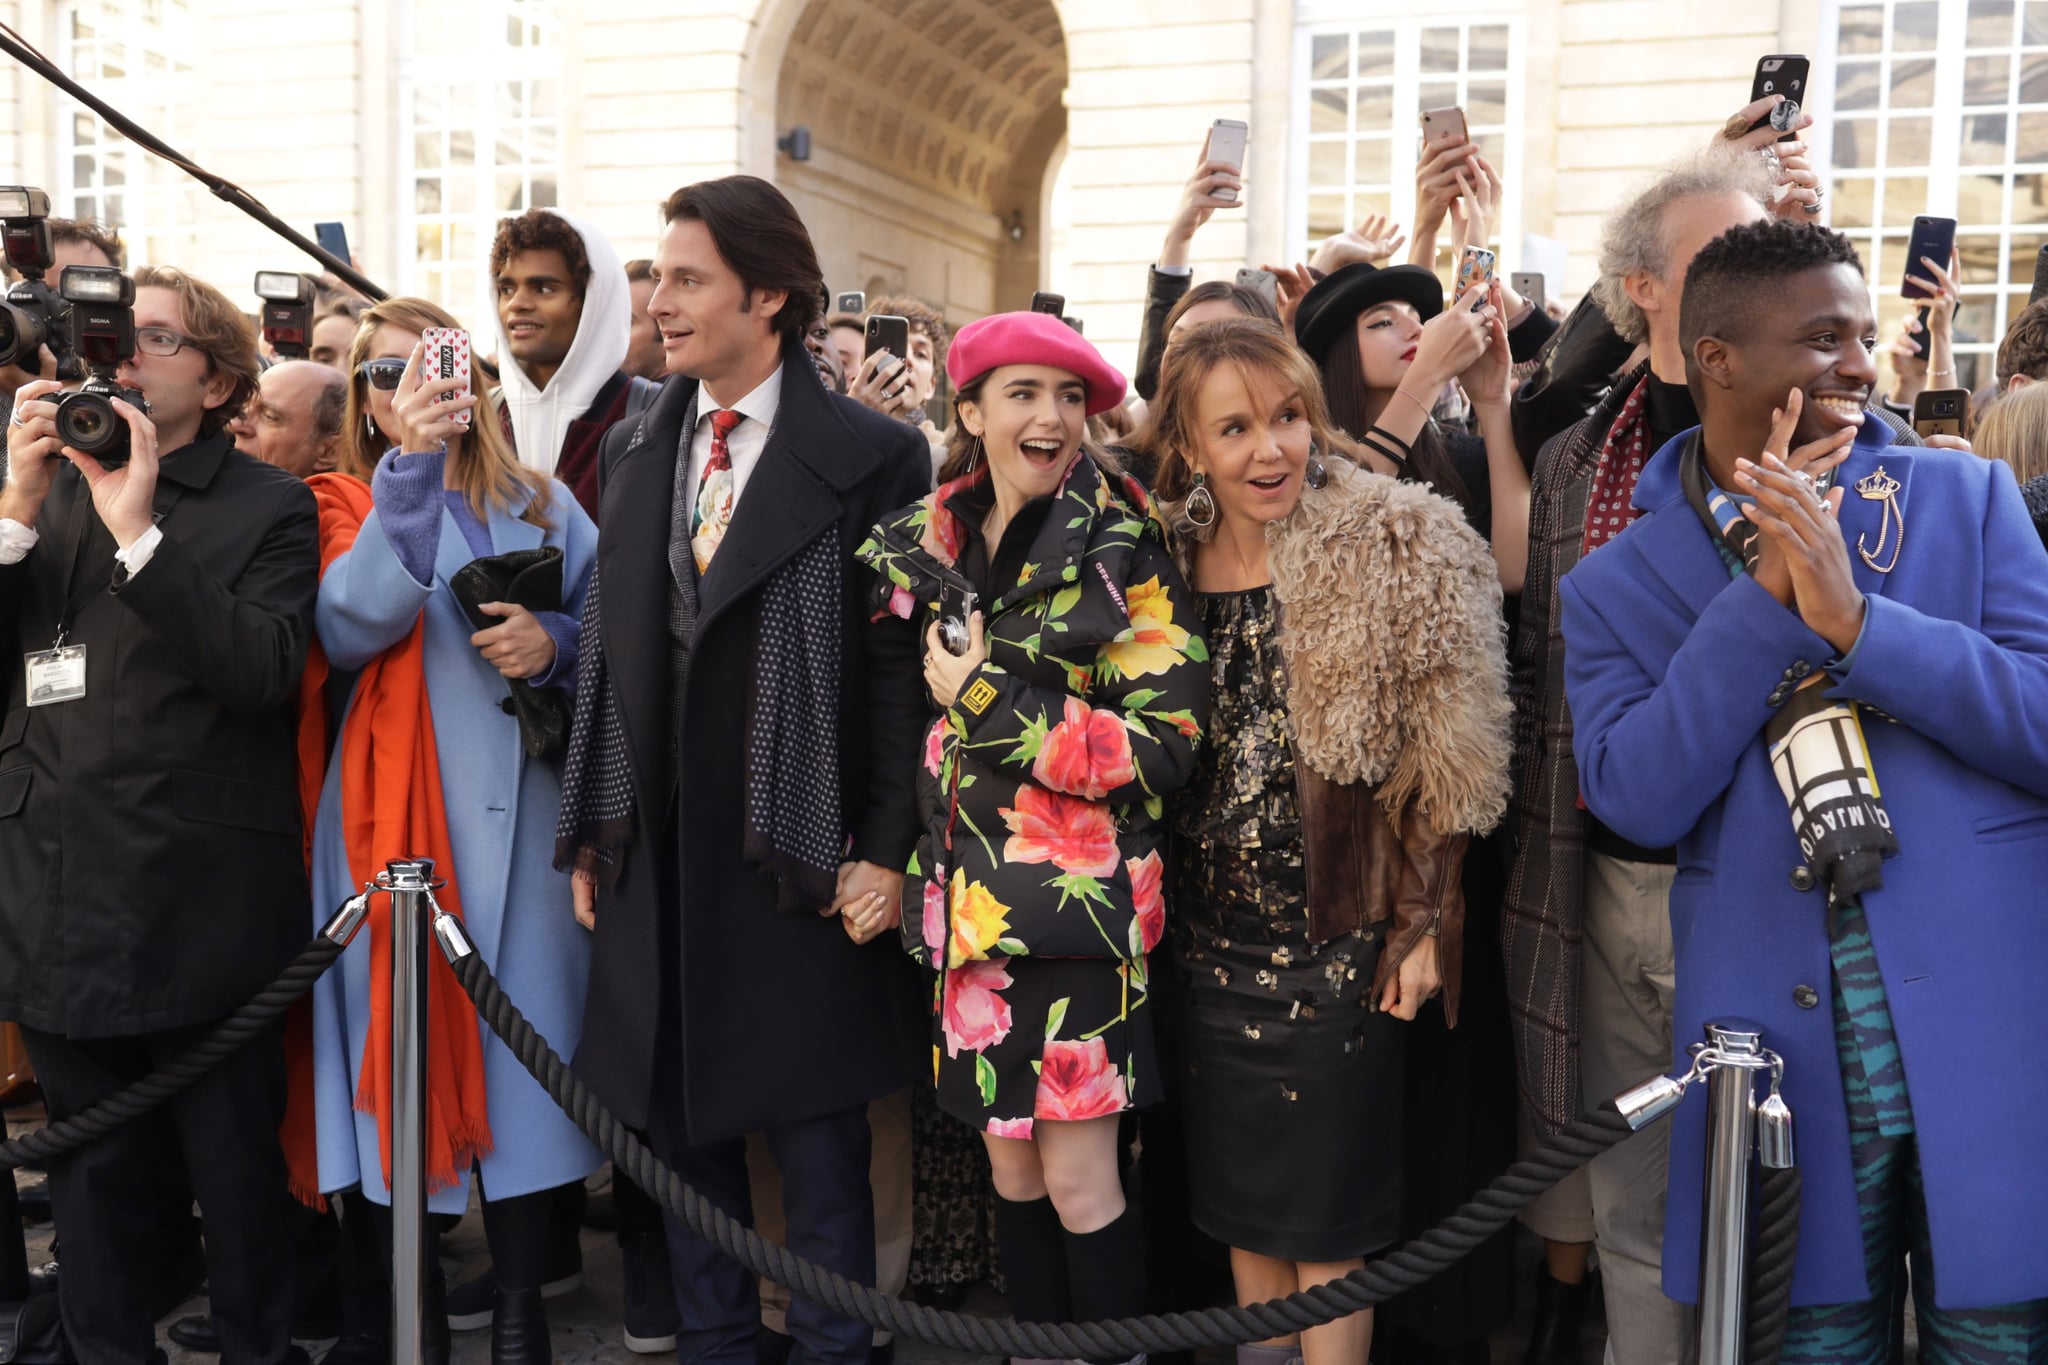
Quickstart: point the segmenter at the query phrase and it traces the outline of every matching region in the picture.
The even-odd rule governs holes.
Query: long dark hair
[[[1257,291],[1230,281],[1211,280],[1194,285],[1172,308],[1165,319],[1164,335],[1171,337],[1174,328],[1189,309],[1211,302],[1229,302],[1243,316],[1263,319],[1277,324],[1281,320],[1276,308],[1265,296]]]
[[[1320,363],[1325,398],[1334,424],[1355,438],[1374,426],[1372,392],[1365,379],[1356,325],[1342,328]],[[1470,493],[1454,466],[1439,426],[1433,418],[1427,420],[1412,444],[1410,456],[1397,475],[1404,480],[1423,483],[1468,509]]]

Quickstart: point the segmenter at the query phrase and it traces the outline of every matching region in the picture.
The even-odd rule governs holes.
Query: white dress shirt
[[[729,407],[745,416],[726,438],[733,472],[733,505],[735,512],[761,454],[777,414],[783,378],[783,368],[779,366],[765,381]],[[690,437],[690,502],[694,505],[710,457],[712,438],[711,414],[720,408],[701,385],[696,425]]]
[[[22,561],[39,541],[39,532],[11,518],[0,518],[0,566],[11,565]],[[162,538],[161,530],[153,525],[126,550],[117,549],[115,559],[133,576],[149,561]]]

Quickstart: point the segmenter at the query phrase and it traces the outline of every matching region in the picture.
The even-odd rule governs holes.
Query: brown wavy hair
[[[520,519],[547,530],[553,526],[547,515],[552,503],[549,478],[521,465],[500,420],[492,394],[474,406],[471,432],[461,439],[454,465],[454,482],[479,520],[487,520],[493,509],[507,512],[524,503]],[[388,298],[363,311],[347,355],[348,388],[338,471],[368,482],[389,445],[383,433],[369,431],[366,378],[358,371],[369,356],[377,331],[387,323],[418,334],[430,327],[461,328],[460,322],[432,301],[414,297]],[[474,377],[482,379],[484,371],[478,366]]]
[[[1193,455],[1200,447],[1197,413],[1202,387],[1213,371],[1230,365],[1245,374],[1264,373],[1299,395],[1318,455],[1336,455],[1363,464],[1356,446],[1332,424],[1317,367],[1274,322],[1248,316],[1199,323],[1181,331],[1167,355],[1142,439],[1142,451],[1155,465],[1152,491],[1161,504],[1162,518],[1179,532],[1201,538],[1203,528],[1191,528],[1181,509],[1194,484]]]
[[[209,362],[208,377],[225,374],[234,381],[225,402],[202,413],[198,430],[201,437],[216,434],[241,413],[255,393],[261,369],[255,329],[246,315],[219,289],[177,268],[161,266],[141,266],[132,275],[135,288],[156,287],[170,289],[178,295],[180,319],[184,330]]]

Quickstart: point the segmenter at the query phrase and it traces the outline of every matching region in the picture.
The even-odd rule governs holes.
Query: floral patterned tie
[[[692,549],[698,573],[705,573],[731,521],[735,498],[735,485],[728,443],[729,433],[745,418],[738,410],[720,409],[709,414],[712,430],[711,450],[692,513]]]

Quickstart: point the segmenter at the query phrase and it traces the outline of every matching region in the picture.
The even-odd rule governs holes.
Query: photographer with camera
[[[59,276],[66,266],[81,265],[118,269],[123,265],[125,250],[117,232],[93,220],[76,220],[52,217],[45,220],[49,231],[51,272]],[[20,387],[35,380],[55,377],[55,357],[45,348],[39,348],[33,366],[17,362],[0,367],[0,406],[10,410]]]
[[[74,301],[70,343],[93,372],[86,392],[62,396],[50,380],[25,385],[6,431],[11,473],[0,493],[0,623],[27,666],[11,675],[0,739],[0,905],[0,1017],[20,1022],[54,1122],[76,1113],[163,1065],[272,979],[303,940],[307,886],[296,797],[292,714],[318,587],[315,501],[299,480],[231,450],[223,426],[256,387],[256,339],[239,309],[217,290],[171,268],[144,269],[135,278],[71,268],[62,288]],[[289,1358],[292,1259],[285,1168],[276,1133],[285,1101],[282,1026],[237,1052],[167,1104],[204,1217],[214,1315],[228,1360],[278,1362]],[[151,1204],[159,1150],[148,1126],[129,1125],[49,1166],[54,1213],[63,1230],[62,1317],[75,1359],[145,1361],[154,1349],[147,1241],[135,1236],[136,1211]]]

